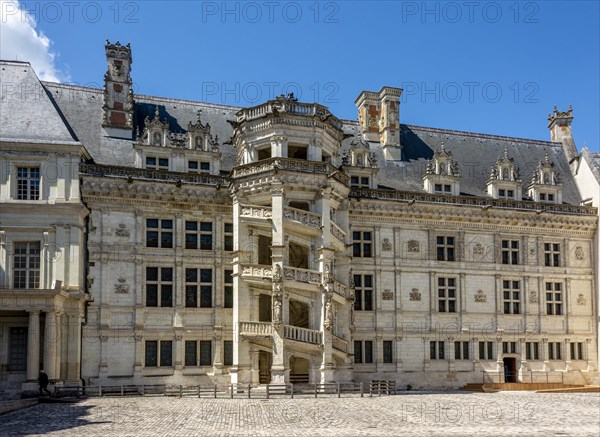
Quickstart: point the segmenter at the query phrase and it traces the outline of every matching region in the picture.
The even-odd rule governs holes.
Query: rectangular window
[[[209,340],[201,340],[200,343],[200,366],[212,366],[212,342]]]
[[[24,327],[10,327],[9,333],[8,356],[8,371],[13,372],[21,372],[27,370],[27,350],[28,328]]]
[[[146,246],[150,247],[173,248],[173,220],[147,219],[146,224]]]
[[[393,363],[393,342],[391,341],[384,340],[383,343],[383,362],[386,363]]]
[[[17,174],[16,182],[17,188],[17,200],[39,200],[40,192],[40,171],[39,167],[17,167]]]
[[[556,267],[560,267],[560,260],[561,248],[559,243],[544,243],[544,254],[545,266]]]
[[[212,269],[187,269],[186,271],[186,283],[185,287],[186,293],[186,307],[198,307],[198,297],[200,302],[200,308],[212,308],[212,287],[213,289]]]
[[[438,308],[439,312],[449,312],[456,313],[456,304],[457,300],[456,291],[456,278],[438,278]]]
[[[437,261],[455,261],[455,238],[451,237],[437,236]]]
[[[368,231],[353,231],[353,257],[372,257],[372,233]]]
[[[224,352],[224,356],[223,363],[225,366],[229,366],[233,365],[233,341],[224,341],[223,348]]]
[[[234,244],[233,243],[234,240],[233,235],[233,224],[231,223],[224,223],[224,250],[227,251],[233,251]]]
[[[13,288],[26,289],[34,289],[40,287],[40,242],[14,242],[13,269]]]
[[[172,367],[172,341],[160,341],[160,367]]]
[[[160,158],[151,156],[147,156],[146,159],[146,169],[152,169],[168,171],[169,167],[169,159],[167,158]]]
[[[547,315],[562,315],[563,304],[562,287],[562,283],[558,282],[554,283],[550,282],[546,282],[546,299]]]
[[[517,343],[515,342],[502,342],[502,347],[504,355],[505,354],[516,354],[517,352]]]
[[[526,359],[529,360],[539,360],[539,342],[526,342]]]
[[[197,366],[197,341],[185,341],[185,366],[190,366],[194,367]]]
[[[458,341],[454,343],[455,360],[467,360],[470,358],[469,349],[469,342],[467,341]]]
[[[355,345],[354,350],[354,363],[363,363],[368,364],[373,363],[373,341],[355,341],[354,344]]]
[[[151,307],[173,307],[173,268],[146,267],[146,306]]]
[[[508,264],[515,265],[519,264],[519,241],[511,240],[502,240],[502,264]]]
[[[185,248],[189,249],[212,250],[213,244],[213,227],[211,222],[200,222],[186,221],[185,226],[186,233],[185,238]]]
[[[354,305],[354,309],[358,311],[373,311],[373,279],[372,275],[354,275],[355,297]]]
[[[549,360],[562,360],[561,342],[549,342],[548,345],[548,356]]]
[[[351,178],[350,183],[351,187],[365,188],[369,188],[370,187],[369,178],[367,177],[351,176]]]
[[[571,360],[584,360],[583,347],[583,342],[571,342],[570,345],[570,354]]]
[[[493,353],[494,349],[494,343],[492,342],[479,342],[479,359],[482,360],[495,360],[496,358]]]
[[[430,359],[435,360],[444,360],[445,358],[445,342],[441,341],[430,341]]]
[[[224,270],[224,308],[233,308],[233,275],[232,277],[233,271],[231,270]]]
[[[503,280],[503,300],[504,314],[520,314],[521,285],[520,281],[508,280]]]
[[[158,362],[158,341],[145,341],[145,367],[156,367]]]
[[[188,171],[191,172],[198,172],[198,161],[188,161]]]

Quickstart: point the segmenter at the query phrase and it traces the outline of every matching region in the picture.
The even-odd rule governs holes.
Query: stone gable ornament
[[[487,301],[487,297],[483,290],[478,290],[476,294],[474,296],[474,302],[479,303],[486,303]]]
[[[421,301],[421,294],[417,288],[413,288],[409,295],[410,297],[410,301]]]
[[[384,238],[382,242],[382,250],[385,251],[391,251],[392,249],[392,245],[389,239],[388,238]]]

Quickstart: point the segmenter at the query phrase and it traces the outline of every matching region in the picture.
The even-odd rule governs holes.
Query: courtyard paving
[[[451,392],[411,392],[388,397],[369,397],[270,399],[210,399],[153,397],[109,398],[92,398],[69,404],[45,404],[5,414],[0,416],[0,436],[44,435],[49,436],[188,436],[200,435],[221,436],[239,435],[260,436],[282,435],[287,436],[358,436],[362,435],[383,436],[416,435],[461,436],[469,435],[574,436],[600,436],[600,393],[558,394],[523,392],[477,393]]]

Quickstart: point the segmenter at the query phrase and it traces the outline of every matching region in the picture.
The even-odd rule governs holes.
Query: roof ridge
[[[23,64],[32,66],[31,65],[29,61],[10,60],[0,59],[0,65],[22,64]]]

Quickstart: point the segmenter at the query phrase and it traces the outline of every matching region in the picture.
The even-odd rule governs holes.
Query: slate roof
[[[490,168],[503,153],[505,146],[518,164],[525,191],[534,169],[547,153],[560,172],[563,186],[563,201],[577,206],[581,200],[561,144],[547,141],[532,140],[442,129],[405,125],[401,125],[401,143],[403,147],[403,162],[386,162],[383,158],[383,151],[378,143],[369,143],[377,157],[380,170],[377,181],[380,187],[419,192],[423,191],[422,175],[425,171],[426,161],[432,157],[435,150],[443,142],[447,150],[451,151],[461,168],[461,194],[476,196],[487,196],[486,181],[490,173]],[[43,82],[45,87],[55,100],[78,137],[90,153],[95,162],[101,164],[134,166],[134,153],[131,141],[107,137],[101,125],[102,121],[103,90]],[[168,120],[172,131],[183,132],[190,121],[195,122],[200,109],[202,123],[210,123],[212,135],[218,135],[222,159],[221,170],[229,171],[235,164],[235,152],[232,144],[222,144],[229,141],[233,134],[233,128],[226,120],[236,120],[235,114],[241,107],[221,105],[142,95],[135,95],[134,133],[137,128],[142,133],[145,116],[152,118],[157,104],[160,111],[160,118]],[[344,131],[350,135],[357,135],[359,128],[357,121],[344,120]],[[342,145],[343,151],[348,149],[353,138],[347,138]]]
[[[600,184],[600,153],[596,152],[592,153],[584,146],[581,153],[582,157],[588,162],[588,164],[597,180]]]
[[[55,143],[68,144],[77,144],[74,134],[58,109],[50,99],[31,66],[28,62],[8,61],[0,61],[0,82],[1,86],[0,109],[0,140],[7,141],[51,144]]]

